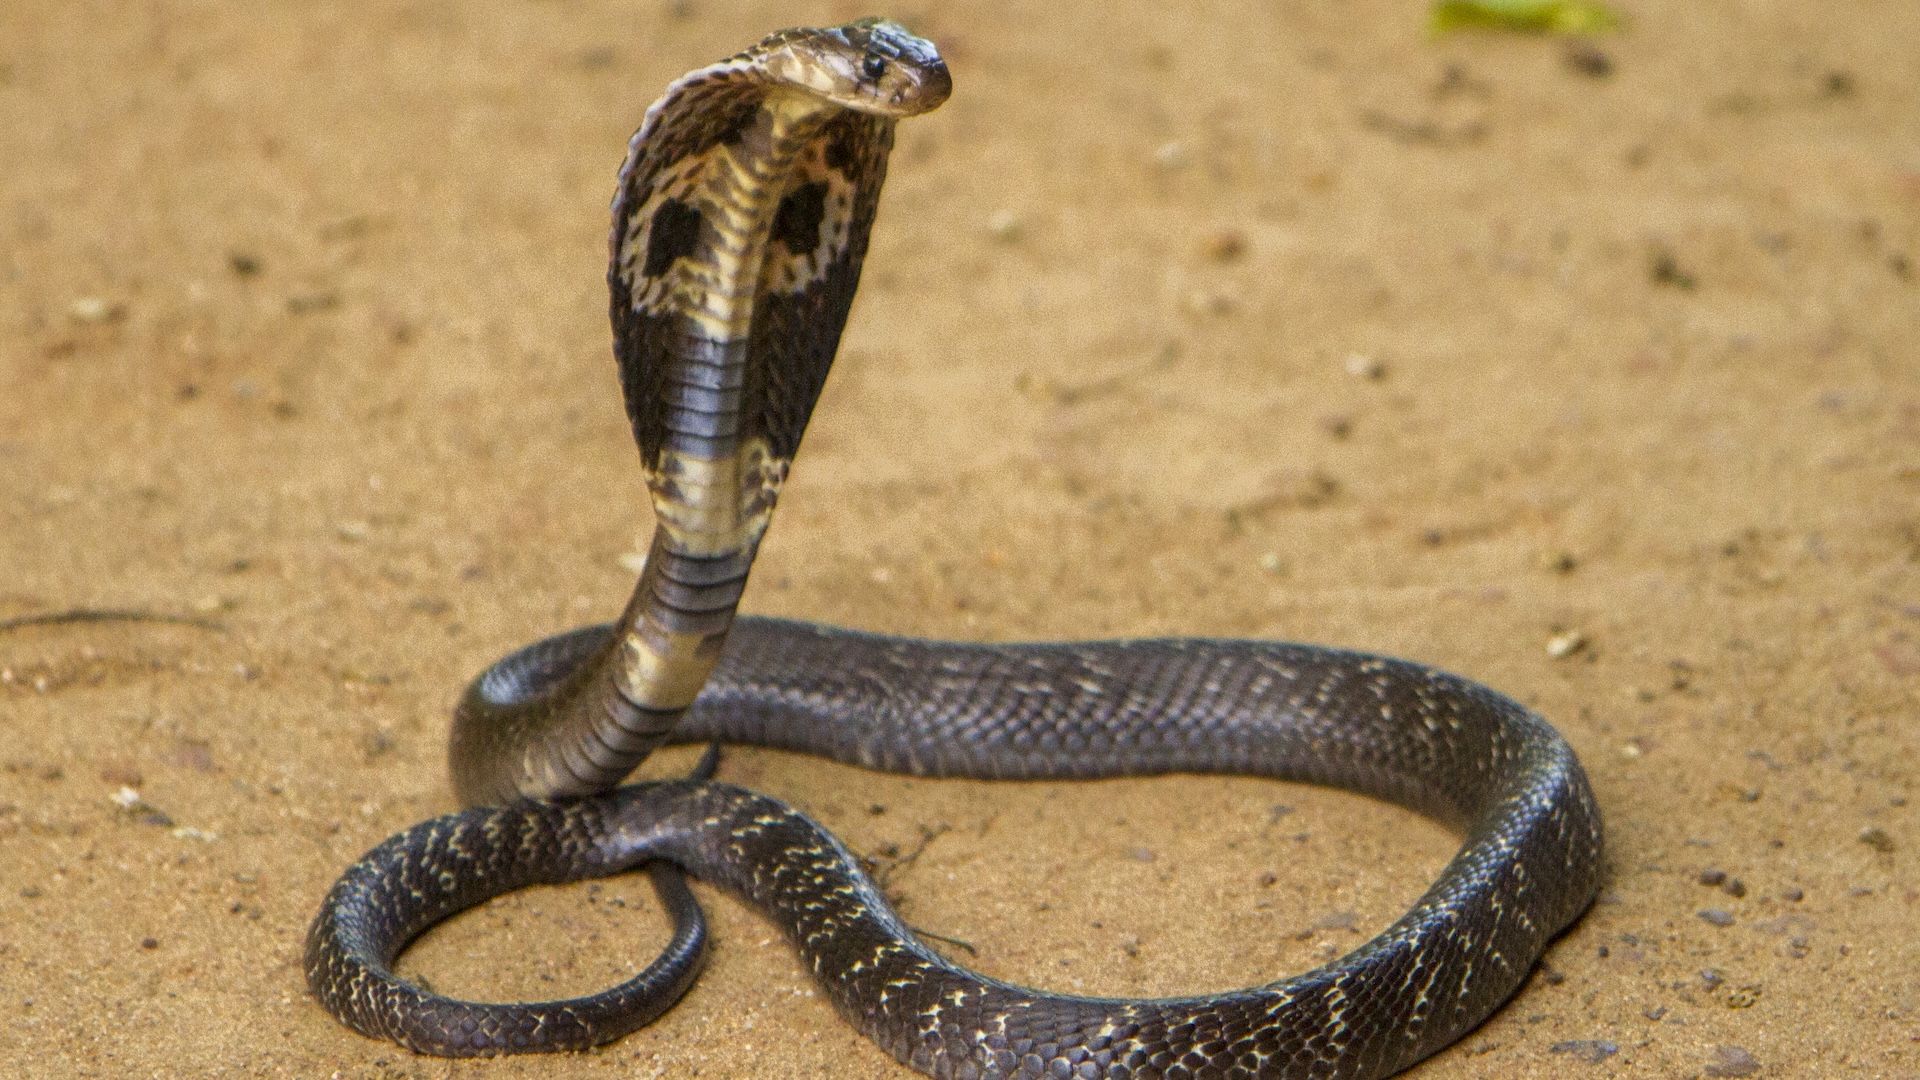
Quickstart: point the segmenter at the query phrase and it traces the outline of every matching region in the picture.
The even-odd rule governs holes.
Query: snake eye
[[[865,80],[872,82],[877,82],[885,72],[886,62],[884,58],[878,56],[870,55],[863,60],[862,71]]]

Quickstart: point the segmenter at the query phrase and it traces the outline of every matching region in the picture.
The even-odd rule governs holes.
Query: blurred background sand
[[[1920,1076],[1920,761],[1920,8],[1909,1],[1620,3],[1631,24],[1579,53],[1550,36],[1428,35],[1417,2],[908,3],[890,13],[938,41],[955,73],[951,103],[902,127],[860,302],[744,608],[883,631],[974,639],[1237,634],[1330,643],[1418,659],[1488,682],[1543,711],[1583,754],[1608,816],[1607,891],[1515,1002],[1420,1077]],[[306,997],[298,963],[304,930],[329,882],[369,845],[452,804],[442,765],[449,707],[471,674],[520,643],[619,611],[650,524],[609,357],[603,278],[606,208],[626,138],[667,80],[781,28],[874,13],[842,2],[15,3],[0,24],[0,620],[80,608],[140,609],[209,621],[26,626],[0,633],[0,1075],[123,1077],[906,1076],[834,1015],[766,922],[709,890],[718,944],[699,986],[662,1022],[592,1055],[457,1064],[420,1058],[347,1032]],[[998,785],[889,778],[764,751],[737,750],[722,777],[792,800],[877,860],[913,924],[974,944],[981,971],[1066,992],[1167,995],[1257,983],[1343,953],[1400,914],[1452,851],[1448,833],[1399,810],[1321,790],[1221,779]],[[666,931],[641,880],[520,893],[434,932],[404,964],[446,992],[543,998],[604,986],[649,960]]]

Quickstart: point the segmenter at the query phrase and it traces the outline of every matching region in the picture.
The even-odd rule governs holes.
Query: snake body
[[[937,1078],[1387,1077],[1456,1041],[1516,992],[1551,939],[1585,911],[1599,886],[1600,813],[1574,753],[1546,721],[1488,688],[1417,664],[1315,646],[1199,639],[996,645],[919,641],[734,614],[741,587],[839,338],[858,277],[896,119],[937,106],[951,85],[934,48],[891,23],[870,20],[826,30],[790,30],[672,85],[633,139],[615,205],[610,267],[617,359],[658,522],[648,564],[620,621],[540,640],[494,664],[469,688],[456,713],[452,757],[456,790],[471,808],[417,826],[377,846],[335,884],[309,934],[305,970],[316,999],[353,1029],[431,1054],[462,1055],[584,1048],[628,1032],[672,1005],[698,972],[706,931],[680,872],[729,888],[780,926],[845,1018],[903,1063]],[[1047,994],[976,975],[920,943],[837,839],[788,805],[702,776],[613,788],[642,757],[669,739],[768,745],[913,775],[1039,779],[1193,772],[1255,775],[1337,786],[1392,801],[1459,827],[1464,845],[1414,908],[1378,936],[1327,966],[1245,991],[1189,998],[1121,1000]],[[516,887],[624,872],[646,866],[677,929],[665,953],[629,984],[575,1001],[487,1005],[441,998],[398,979],[391,964],[410,940],[445,917]]]

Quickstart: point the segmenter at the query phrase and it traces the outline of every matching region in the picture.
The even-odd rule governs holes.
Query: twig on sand
[[[918,937],[931,939],[957,947],[974,956],[978,956],[978,950],[971,944],[963,940],[935,933],[916,926],[909,925],[909,929]]]
[[[137,609],[72,608],[60,611],[0,619],[0,633],[22,628],[104,622],[139,622],[184,625],[216,632],[226,632],[226,626],[217,620],[196,616]]]

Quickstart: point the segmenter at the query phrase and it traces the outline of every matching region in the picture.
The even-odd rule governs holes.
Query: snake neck
[[[656,458],[644,463],[657,524],[647,563],[620,629],[619,693],[634,706],[656,714],[667,727],[693,702],[719,656],[760,541],[768,525],[790,464],[759,434],[743,434],[742,407],[756,299],[763,295],[769,236],[798,159],[835,108],[806,94],[778,90],[771,92],[735,144],[720,145],[692,204],[708,227],[675,284],[675,306],[682,317],[665,406],[665,437]]]
[[[666,267],[615,264],[614,274],[644,272],[663,286],[672,335],[646,362],[659,366],[657,441],[641,448],[656,524],[645,567],[607,645],[578,672],[498,705],[470,693],[456,717],[453,758],[455,785],[464,801],[480,804],[518,795],[547,798],[589,794],[612,787],[661,744],[698,695],[722,652],[757,550],[791,462],[744,415],[751,363],[764,362],[749,351],[757,305],[766,292],[769,239],[798,162],[836,107],[802,93],[774,87],[736,138],[714,147],[697,180],[674,200],[677,208],[655,210],[652,228],[688,230],[692,242]],[[519,753],[501,756],[488,748],[511,739]],[[495,739],[494,727],[518,732]]]

